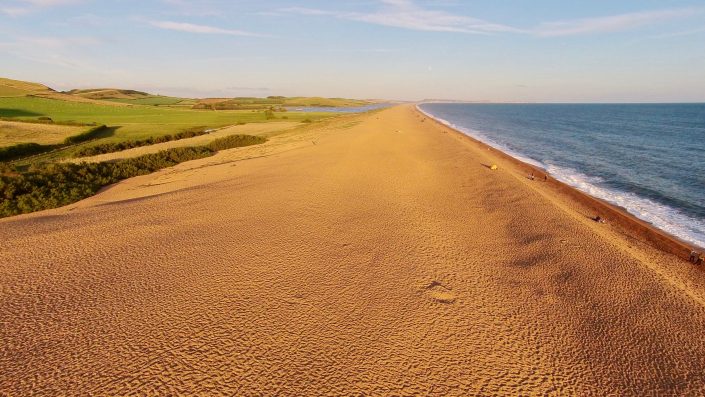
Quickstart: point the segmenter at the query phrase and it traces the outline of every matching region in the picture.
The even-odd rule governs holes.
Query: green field
[[[195,101],[190,100],[182,98],[171,97],[163,96],[152,96],[150,97],[134,99],[107,99],[108,101],[122,103],[139,105],[162,106],[167,106],[182,105],[190,107],[194,105]]]
[[[205,146],[176,147],[132,158],[120,158],[94,163],[65,163],[66,159],[89,153],[120,153],[125,149],[199,136],[211,136],[211,129],[248,124],[239,128],[256,130],[259,123],[286,121],[273,126],[291,128],[325,118],[335,117],[335,113],[286,111],[285,106],[359,106],[367,102],[337,98],[293,98],[277,97],[257,98],[189,99],[154,95],[141,91],[106,88],[57,92],[41,84],[0,78],[0,198],[0,217],[58,207],[95,194],[101,187],[125,178],[144,174],[182,162],[209,156],[220,150],[264,143],[268,137],[252,135],[229,135],[212,140]]]
[[[239,110],[213,111],[137,105],[133,106],[114,106],[89,103],[64,101],[33,97],[16,97],[14,98],[0,98],[0,117],[27,120],[35,120],[39,117],[48,117],[57,122],[73,121],[77,122],[103,124],[116,128],[114,136],[104,139],[116,141],[127,139],[138,139],[174,133],[190,127],[203,126],[207,128],[214,128],[241,123],[265,122],[283,119],[285,117],[290,121],[314,120],[332,116],[331,114],[294,112],[276,113],[274,119],[268,119],[263,111]]]
[[[266,98],[246,97],[240,97],[225,99],[209,99],[199,100],[193,108],[198,109],[226,110],[257,109],[263,109],[289,107],[305,107],[309,106],[324,107],[352,107],[368,105],[369,102],[360,100],[337,98],[307,97],[289,97],[271,96]]]

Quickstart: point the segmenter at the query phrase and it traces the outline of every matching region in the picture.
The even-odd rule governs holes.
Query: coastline
[[[435,123],[467,139],[482,148],[490,150],[515,167],[521,168],[525,175],[532,172],[539,181],[545,176],[549,179],[544,185],[569,200],[573,200],[587,211],[606,219],[610,224],[619,228],[621,233],[632,238],[637,238],[649,243],[654,247],[664,252],[675,255],[680,258],[687,259],[692,249],[703,251],[705,248],[694,245],[662,230],[630,213],[624,208],[615,205],[604,200],[593,196],[577,188],[558,180],[541,167],[522,160],[475,138],[447,124],[420,108],[420,102],[413,106],[418,113]]]
[[[346,115],[281,132],[264,144],[234,149],[117,183],[94,196],[70,206],[0,220],[0,291],[0,338],[0,388],[14,395],[91,392],[98,395],[234,395],[246,390],[255,395],[625,395],[646,394],[679,395],[705,391],[705,380],[696,369],[705,367],[705,341],[695,337],[705,329],[705,277],[693,265],[588,218],[592,214],[558,191],[559,186],[526,179],[526,168],[420,115],[411,104],[360,115]]]

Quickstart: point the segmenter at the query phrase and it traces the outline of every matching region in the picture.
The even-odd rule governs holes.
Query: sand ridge
[[[620,235],[619,231],[586,222],[581,207],[552,195],[550,188],[527,181],[522,170],[447,128],[423,120],[411,106],[401,106],[369,114],[342,118],[278,135],[264,145],[232,150],[118,184],[75,206],[0,220],[0,390],[9,395],[149,395],[182,394],[199,395],[697,395],[705,393],[701,368],[705,367],[705,308],[696,297],[703,296],[702,274],[678,259]],[[494,161],[501,166],[496,172],[484,166]]]

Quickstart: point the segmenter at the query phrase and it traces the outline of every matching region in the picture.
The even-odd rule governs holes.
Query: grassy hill
[[[210,129],[246,123],[263,123],[273,121],[310,122],[321,118],[332,117],[332,113],[287,111],[283,107],[321,106],[326,107],[364,105],[368,102],[338,98],[317,98],[272,96],[265,98],[244,97],[234,98],[188,99],[154,95],[141,91],[110,88],[86,89],[58,92],[44,85],[0,78],[0,118],[5,121],[0,146],[24,143],[31,144],[51,144],[75,133],[76,129],[62,128],[52,128],[48,125],[84,126],[83,127],[106,125],[106,133],[88,142],[83,142],[60,151],[40,160],[54,160],[71,155],[71,152],[91,145],[141,140],[176,134],[186,130],[197,128]]]
[[[55,91],[44,85],[37,83],[26,82],[4,78],[0,78],[0,97],[20,97],[30,95],[54,93]]]
[[[13,98],[0,98],[0,118],[26,120],[36,120],[40,117],[49,117],[55,122],[61,123],[70,122],[103,124],[119,127],[111,140],[137,139],[174,133],[186,128],[197,126],[204,126],[212,128],[241,123],[262,122],[285,118],[291,121],[314,120],[318,118],[331,116],[317,113],[292,112],[277,114],[275,118],[268,117],[264,112],[247,110],[231,111],[201,111],[188,108],[179,108],[148,106],[113,106],[90,102],[77,102],[35,97],[17,97]]]
[[[198,100],[152,95],[142,91],[106,88],[58,92],[44,85],[0,78],[0,198],[0,217],[65,205],[93,194],[101,187],[125,178],[150,172],[185,161],[209,156],[220,150],[266,142],[265,137],[245,135],[228,135],[214,140],[205,146],[199,146],[188,138],[210,135],[219,127],[279,121],[277,128],[288,128],[335,115],[324,112],[287,111],[284,107],[327,106],[357,106],[367,102],[337,98],[229,98]],[[64,160],[89,153],[120,153],[125,149],[143,147],[148,151],[154,144],[183,140],[189,147],[175,147],[133,158],[120,159],[118,154],[114,155],[115,162],[67,164]]]
[[[292,97],[270,96],[265,98],[247,97],[225,98],[209,98],[199,100],[192,108],[197,109],[224,110],[252,109],[264,109],[280,107],[350,107],[363,106],[369,104],[367,101],[339,98],[307,97]]]
[[[109,88],[100,88],[98,89],[85,89],[68,91],[67,94],[78,96],[85,98],[98,100],[113,99],[126,99],[128,100],[145,98],[151,96],[150,94],[143,92],[134,90],[130,90]]]

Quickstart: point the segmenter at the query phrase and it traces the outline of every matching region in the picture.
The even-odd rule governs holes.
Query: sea
[[[542,168],[555,178],[584,192],[625,209],[630,213],[660,229],[693,245],[705,248],[705,104],[478,104],[456,103],[424,103],[419,105],[420,110],[437,120],[520,160]]]

